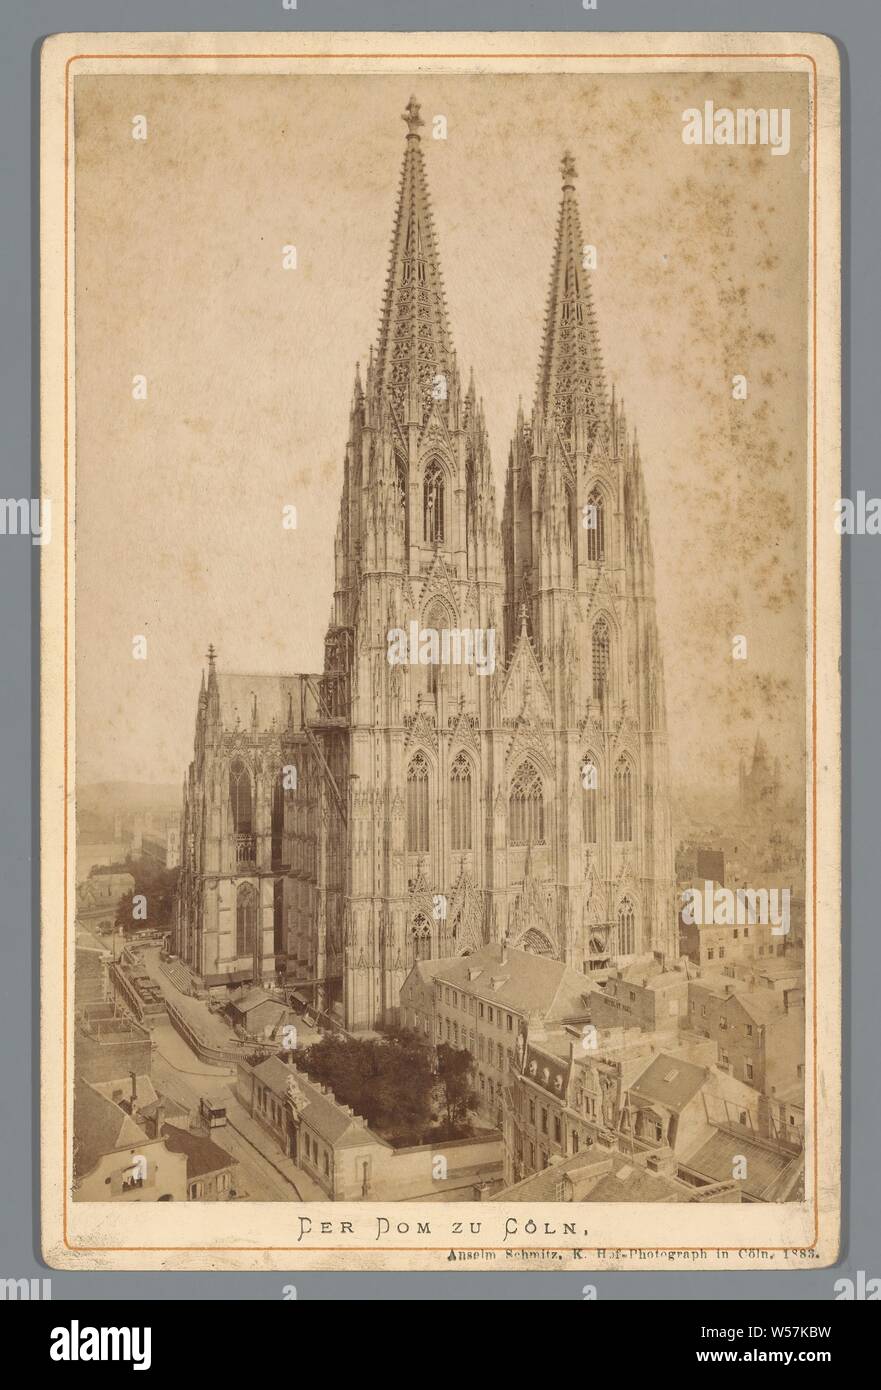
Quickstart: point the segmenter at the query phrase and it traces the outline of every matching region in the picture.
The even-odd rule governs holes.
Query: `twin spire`
[[[560,163],[563,185],[545,323],[543,345],[536,388],[536,407],[547,424],[556,427],[565,438],[570,438],[577,418],[584,420],[591,435],[608,414],[598,330],[585,266],[586,248],[583,240],[574,183],[576,169],[573,157],[567,152]]]
[[[410,382],[417,382],[424,416],[441,391],[437,378],[450,379],[453,367],[453,354],[442,279],[424,167],[419,130],[422,125],[419,103],[412,96],[403,115],[408,131],[393,233],[390,263],[381,318],[376,378],[401,419],[405,418]]]
[[[407,415],[407,396],[413,382],[417,383],[423,419],[439,396],[438,379],[451,380],[455,362],[419,132],[423,125],[419,103],[412,96],[403,114],[407,135],[381,321],[375,379],[402,421]],[[574,158],[566,152],[561,163],[563,187],[535,402],[546,424],[555,426],[568,439],[577,417],[587,422],[590,435],[607,414],[605,387],[595,314],[583,260],[585,254],[574,184],[576,174]]]

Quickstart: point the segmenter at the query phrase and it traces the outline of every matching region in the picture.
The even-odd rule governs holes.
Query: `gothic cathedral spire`
[[[420,417],[425,419],[434,401],[447,399],[446,383],[453,371],[453,356],[442,279],[425,174],[419,129],[423,126],[419,105],[412,96],[403,115],[408,129],[382,314],[374,379],[391,404],[399,421],[406,419],[409,389],[415,387]]]
[[[574,159],[567,152],[561,163],[563,184],[544,330],[544,337],[536,390],[536,410],[549,428],[558,430],[567,443],[574,435],[577,422],[583,424],[590,438],[607,415],[606,392],[599,340],[588,276],[584,263],[586,254],[574,184],[576,173]]]

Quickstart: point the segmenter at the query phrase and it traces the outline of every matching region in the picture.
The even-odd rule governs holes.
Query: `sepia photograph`
[[[838,536],[815,520],[839,489],[834,390],[839,366],[834,294],[838,214],[818,207],[817,108],[837,123],[837,67],[816,35],[776,52],[766,36],[701,36],[617,61],[614,34],[588,62],[529,37],[517,62],[498,35],[468,36],[507,61],[442,58],[444,36],[393,36],[404,62],[363,35],[336,36],[331,62],[279,57],[267,35],[213,58],[209,36],[107,36],[105,58],[66,35],[44,62],[44,202],[64,186],[44,252],[58,328],[44,336],[44,372],[55,393],[55,530],[65,543],[44,556],[44,736],[64,740],[64,785],[44,819],[44,1020],[55,1019],[44,1064],[55,1103],[46,1153],[54,1258],[148,1267],[253,1259],[245,1250],[311,1249],[315,1267],[436,1268],[507,1246],[594,1265],[692,1247],[719,1267],[740,1246],[829,1262],[836,1253],[838,1196]],[[824,150],[830,196],[838,167]]]

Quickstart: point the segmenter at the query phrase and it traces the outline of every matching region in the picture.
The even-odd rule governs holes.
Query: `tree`
[[[434,1082],[428,1050],[410,1035],[402,1034],[380,1039],[358,1040],[334,1034],[323,1037],[320,1042],[294,1052],[295,1063],[313,1080],[329,1086],[338,1100],[362,1116],[371,1128],[406,1142],[419,1140],[431,1117],[431,1100]]]
[[[471,1084],[475,1059],[468,1050],[454,1048],[443,1042],[437,1046],[438,1080],[442,1088],[449,1129],[453,1130],[467,1126],[469,1113],[477,1110],[477,1095]]]
[[[172,923],[174,898],[179,876],[179,868],[168,869],[147,857],[134,859],[129,857],[118,871],[130,873],[135,881],[134,889],[120,898],[116,913],[116,927],[124,933],[136,931],[148,927],[159,929]],[[133,912],[133,898],[142,895],[146,900],[146,916],[135,918]]]

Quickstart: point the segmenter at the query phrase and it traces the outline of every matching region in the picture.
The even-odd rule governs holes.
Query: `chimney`
[[[133,1069],[130,1073],[131,1085],[131,1098],[132,1108],[134,1108],[137,1098],[137,1077],[136,1073]]]
[[[503,939],[500,946],[500,961],[504,966],[507,962],[507,940]]]

